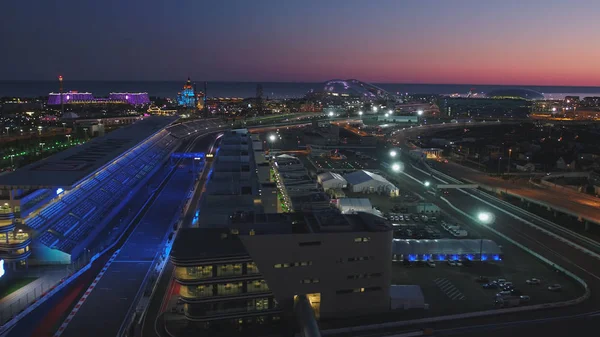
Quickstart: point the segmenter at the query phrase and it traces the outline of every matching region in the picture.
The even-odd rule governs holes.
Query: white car
[[[463,263],[460,261],[455,261],[456,266],[459,267],[463,266]]]
[[[456,261],[450,260],[448,260],[448,265],[452,266],[456,266]]]
[[[498,293],[497,292],[496,297],[512,296],[510,295],[512,295],[510,291],[502,291]]]
[[[432,267],[430,268],[434,268],[436,266],[434,262],[430,260],[427,260],[426,262],[427,266]]]
[[[536,278],[534,278],[526,280],[526,283],[530,285],[537,285],[541,284],[541,280],[540,280]]]
[[[506,283],[507,281],[506,279],[502,278],[498,279],[497,278],[496,283],[502,284],[500,283]]]
[[[548,290],[551,291],[557,292],[562,290],[562,286],[559,284],[553,284],[548,287]]]
[[[528,302],[530,301],[530,297],[528,296],[522,295],[524,296],[520,296],[520,301],[523,303]]]

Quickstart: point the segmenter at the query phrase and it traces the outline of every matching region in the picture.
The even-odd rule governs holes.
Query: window
[[[259,272],[258,268],[255,262],[250,262],[246,264],[246,273],[249,274],[255,274],[259,273]]]
[[[382,273],[365,273],[361,274],[348,275],[347,278],[347,279],[351,280],[352,279],[357,279],[372,278],[381,277],[382,275]]]
[[[320,246],[321,244],[321,242],[319,241],[311,241],[309,242],[300,242],[299,245],[300,247],[315,246]]]
[[[319,279],[317,278],[313,278],[311,279],[304,279],[300,281],[300,283],[305,284],[314,284],[319,283]]]
[[[360,287],[362,288],[346,289],[336,291],[336,294],[340,295],[342,294],[361,293],[369,292],[378,291],[382,289],[381,287]]]
[[[363,256],[359,257],[354,257],[348,258],[348,262],[364,261],[373,260],[374,260],[374,256]]]
[[[308,266],[312,265],[312,261],[303,261],[301,262],[286,263],[280,264],[276,264],[275,263],[274,268],[286,268],[293,267]]]
[[[226,276],[231,276],[242,275],[242,264],[226,264],[224,265],[219,265],[217,271],[217,276],[221,277]]]
[[[370,237],[358,237],[360,238],[355,238],[354,241],[355,242],[357,243],[368,242],[370,241]]]

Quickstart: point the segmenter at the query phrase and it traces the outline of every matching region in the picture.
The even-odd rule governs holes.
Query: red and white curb
[[[83,295],[64,321],[63,322],[57,331],[54,335],[54,337],[60,337],[83,304],[92,291],[115,259],[118,254],[120,250],[117,250],[110,258],[94,280]]]

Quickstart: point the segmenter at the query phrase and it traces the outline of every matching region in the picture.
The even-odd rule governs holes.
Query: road
[[[564,209],[580,215],[590,220],[600,223],[600,199],[594,197],[589,195],[566,189],[559,191],[541,188],[525,184],[516,184],[512,182],[488,176],[487,174],[470,169],[455,163],[448,163],[443,165],[438,165],[437,169],[449,175],[460,177],[479,184],[484,185],[516,195],[544,202],[558,210]]]
[[[145,316],[143,320],[141,329],[140,336],[145,337],[150,337],[167,336],[162,321],[157,322],[157,320],[165,309],[168,302],[173,294],[172,288],[174,266],[168,260],[161,276],[158,281],[158,285],[150,300]],[[191,205],[186,212],[183,217],[182,227],[188,227],[192,226],[195,218],[196,210],[198,209],[202,194],[213,162],[213,158],[207,158],[202,174],[198,182],[198,186],[191,200]],[[215,148],[218,147],[219,138],[210,146],[210,153],[214,153]],[[207,151],[204,149],[194,149],[194,151]]]
[[[189,170],[190,165],[182,162],[121,249],[81,306],[77,310],[60,336],[67,337],[80,336],[83,331],[88,336],[116,336],[124,328],[123,323],[133,312],[137,300],[143,289],[143,285],[148,277],[153,277],[155,263],[160,257],[161,247],[174,221],[178,218],[186,194],[194,180],[194,173]],[[203,137],[197,142],[207,149],[211,141],[211,137]]]

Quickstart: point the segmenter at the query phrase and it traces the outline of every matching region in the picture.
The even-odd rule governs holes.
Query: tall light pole
[[[66,123],[64,122],[62,123],[63,127],[63,132],[67,133],[66,132]]]
[[[512,149],[510,147],[509,149],[508,164],[508,166],[507,173],[510,174],[511,162]]]
[[[61,75],[59,75],[59,79],[60,87],[59,92],[60,96],[61,112],[61,116],[64,116],[64,110],[63,93],[63,76]]]
[[[71,137],[72,135],[71,134],[67,134],[66,136],[68,140],[68,143],[71,144]]]
[[[7,138],[9,136],[9,132],[10,128],[8,125],[7,127],[4,128],[7,130]]]

